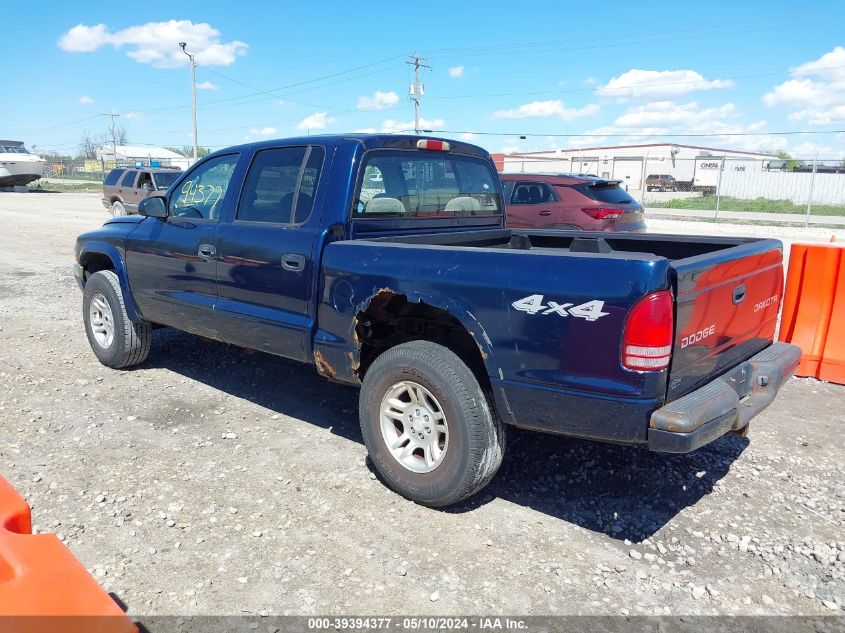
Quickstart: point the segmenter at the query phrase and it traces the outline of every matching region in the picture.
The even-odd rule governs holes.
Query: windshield
[[[0,146],[0,153],[9,153],[30,154],[29,150],[22,146]]]
[[[479,158],[442,152],[386,150],[377,150],[366,153],[359,175],[358,189],[359,193],[353,209],[353,218],[453,217],[502,215],[502,203],[497,184],[497,177],[488,162]]]
[[[156,188],[160,190],[169,188],[174,183],[178,177],[182,175],[182,172],[175,170],[171,172],[154,172],[153,176]]]

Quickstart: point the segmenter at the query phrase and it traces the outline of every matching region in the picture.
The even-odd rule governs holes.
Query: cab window
[[[122,181],[120,186],[123,187],[132,188],[134,184],[135,178],[138,172],[134,171],[128,171],[123,177]]]
[[[151,174],[148,172],[141,172],[136,185],[137,188],[143,188],[145,184],[149,185],[151,188],[153,184]]]
[[[550,188],[547,184],[538,182],[518,182],[515,187],[509,204],[542,204],[555,201],[555,197]]]
[[[237,220],[248,222],[262,222],[280,224],[299,224],[307,220],[312,210],[315,192],[324,154],[323,147],[311,146],[267,149],[257,152],[247,176],[237,213]]]
[[[177,217],[185,217],[218,221],[226,193],[239,158],[239,154],[229,154],[210,159],[202,163],[189,173],[173,194],[170,203],[171,215]]]
[[[121,176],[125,171],[122,169],[114,169],[109,172],[104,180],[104,185],[111,186],[116,185]]]

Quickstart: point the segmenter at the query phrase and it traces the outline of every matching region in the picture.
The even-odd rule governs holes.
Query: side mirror
[[[149,217],[163,218],[167,217],[168,213],[166,198],[162,196],[151,196],[141,200],[138,205],[138,213],[144,216]]]
[[[144,183],[142,186],[143,189],[147,191],[153,191],[154,189],[153,185],[150,183]]]

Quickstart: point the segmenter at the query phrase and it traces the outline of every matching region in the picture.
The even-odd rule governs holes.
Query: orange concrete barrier
[[[797,376],[809,376],[836,383],[845,384],[845,248],[831,245],[816,245],[794,244],[791,249],[779,339],[800,346],[803,351],[802,360],[796,372]]]
[[[60,631],[66,633],[137,633],[137,629],[113,599],[105,592],[54,534],[32,534],[30,509],[26,501],[0,476],[0,630],[4,633],[35,633]]]

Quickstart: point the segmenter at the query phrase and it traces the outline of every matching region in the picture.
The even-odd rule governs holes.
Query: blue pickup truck
[[[488,152],[471,144],[416,136],[352,135],[298,138],[249,144],[218,151],[196,163],[162,195],[142,200],[138,216],[116,217],[76,240],[74,274],[83,292],[83,321],[90,344],[100,362],[115,369],[143,363],[149,353],[154,327],[166,326],[315,365],[322,377],[361,387],[359,413],[363,437],[372,462],[388,486],[419,503],[437,507],[453,504],[477,492],[492,479],[503,458],[506,425],[603,441],[644,445],[657,452],[689,452],[731,431],[745,433],[750,419],[768,405],[800,360],[798,347],[772,342],[783,288],[781,243],[777,240],[505,229],[501,184]]]

